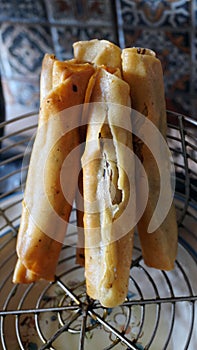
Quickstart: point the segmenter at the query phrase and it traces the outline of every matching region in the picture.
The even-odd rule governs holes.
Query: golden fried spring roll
[[[89,41],[79,41],[73,44],[74,56],[77,62],[81,63],[88,62],[92,64],[96,67],[103,66],[117,76],[121,78],[121,49],[116,45],[106,40],[93,39]],[[84,242],[83,217],[84,213],[83,202],[83,176],[81,171],[79,178],[79,190],[77,193],[76,201],[77,215],[78,239],[78,245],[76,253],[76,262],[83,266],[85,261],[84,252]],[[86,93],[85,103],[89,103],[90,99],[92,87],[94,86],[94,82],[95,76],[93,76],[91,82],[88,86]],[[80,135],[82,147],[86,139],[86,129],[85,124],[80,130]]]
[[[49,93],[53,86],[53,67],[55,60],[55,55],[46,54],[45,55],[42,62],[42,66],[40,80],[40,104],[42,103],[41,102],[44,98]],[[15,268],[13,278],[13,282],[16,283],[30,283],[40,279],[39,275],[34,274],[31,270],[29,270],[23,265],[22,261],[18,258]],[[24,230],[23,235],[24,236],[25,235],[25,231]]]
[[[46,280],[54,280],[54,276],[68,222],[77,185],[77,180],[80,164],[80,153],[76,151],[64,173],[64,182],[69,190],[69,198],[65,198],[62,187],[60,173],[65,160],[72,150],[79,145],[79,134],[75,126],[80,125],[80,107],[77,112],[61,113],[70,107],[79,105],[83,103],[86,89],[89,79],[94,71],[93,67],[88,64],[75,65],[71,62],[64,62],[63,66],[56,59],[50,71],[51,76],[48,80],[53,82],[53,71],[57,70],[60,75],[60,83],[49,89],[47,94],[45,90],[47,87],[41,83],[41,86],[45,86],[41,103],[38,128],[32,152],[28,173],[23,203],[23,207],[20,227],[17,242],[17,254],[21,263],[17,263],[13,279],[14,283],[20,283],[20,278],[25,280],[24,276],[30,273]],[[23,266],[30,272],[25,272]],[[31,281],[27,277],[26,282]],[[63,78],[60,73],[62,71]]]
[[[86,144],[84,153],[82,157],[84,204],[85,256],[85,272],[87,291],[88,295],[94,299],[98,299],[104,307],[114,307],[124,302],[128,289],[129,275],[132,257],[133,239],[133,230],[135,215],[135,174],[133,157],[130,114],[125,106],[130,106],[129,87],[127,83],[103,69],[98,67],[93,83],[92,92],[88,111],[86,110],[88,122]]]
[[[177,251],[177,226],[175,210],[173,203],[170,206],[166,218],[154,232],[148,233],[149,224],[158,203],[160,190],[160,174],[154,156],[148,146],[139,140],[138,136],[133,138],[136,152],[142,163],[147,175],[149,190],[148,199],[145,211],[138,223],[137,227],[141,243],[143,257],[146,264],[152,267],[160,269],[169,270],[173,269]],[[152,50],[141,48],[129,48],[122,51],[122,61],[123,79],[130,85],[132,105],[133,109],[139,112],[147,118],[155,125],[165,139],[166,137],[166,111],[164,91],[163,74],[161,64]],[[161,175],[165,176],[166,188],[164,191],[163,204],[169,199],[165,196],[171,196],[170,167],[164,158],[163,162],[160,166]],[[140,182],[138,177],[138,188],[137,196],[142,197]],[[155,150],[159,149],[161,137],[157,144],[153,145]],[[156,218],[159,222],[160,217]],[[149,135],[150,139],[153,136]]]

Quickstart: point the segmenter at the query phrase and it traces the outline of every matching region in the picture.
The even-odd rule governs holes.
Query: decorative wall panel
[[[103,0],[98,1],[94,0],[50,0],[21,0],[17,1],[7,0],[0,0],[0,71],[9,115],[14,114],[28,110],[37,109],[39,104],[39,77],[42,59],[45,52],[52,52],[60,59],[68,59],[72,57],[72,43],[78,40],[88,40],[93,38],[106,39],[118,44],[122,47],[135,46],[149,47],[154,50],[162,61],[166,93],[167,107],[185,114],[197,117],[196,103],[197,87],[197,0],[117,0],[113,1]]]
[[[93,38],[104,39],[117,42],[117,35],[115,17],[115,9],[112,2],[105,0],[95,1],[75,0],[71,1],[65,0],[53,0],[49,1],[39,0],[21,0],[17,1],[7,0],[0,0],[0,69],[6,104],[8,117],[38,109],[39,103],[39,81],[42,59],[45,52],[54,53],[60,59],[68,59],[72,57],[72,43],[78,40],[88,40]]]
[[[197,117],[196,102],[196,85],[197,57],[196,53],[197,27],[197,0],[129,0],[116,0],[116,6],[118,15],[117,19],[118,23],[119,40],[122,47],[127,46],[137,46],[148,47],[155,51],[162,62],[164,74],[164,79],[166,92],[167,106],[170,109],[189,115]]]

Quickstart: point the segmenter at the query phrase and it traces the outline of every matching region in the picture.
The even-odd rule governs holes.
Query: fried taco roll
[[[131,91],[132,108],[144,116],[153,123],[160,132],[162,136],[160,136],[154,145],[154,149],[150,150],[148,146],[137,135],[133,137],[135,152],[141,161],[147,175],[149,191],[147,204],[145,210],[138,223],[137,227],[141,243],[143,257],[146,264],[152,267],[165,270],[169,270],[173,269],[177,251],[177,226],[175,209],[172,201],[165,218],[153,232],[149,233],[149,225],[158,204],[161,187],[160,184],[160,175],[165,176],[165,189],[162,194],[163,210],[165,210],[165,204],[168,200],[167,196],[173,196],[171,190],[170,167],[168,160],[164,158],[160,165],[160,173],[153,152],[160,149],[161,137],[166,138],[166,130],[167,128],[165,98],[164,93],[163,74],[160,61],[152,50],[141,48],[129,48],[122,51],[122,63],[123,79],[129,84]],[[139,173],[138,178],[137,198],[142,198],[143,194],[141,186]],[[138,115],[134,112],[136,124]],[[160,221],[159,212],[156,220]],[[147,140],[154,136],[149,134]]]
[[[133,245],[133,231],[135,215],[135,194],[134,163],[132,149],[132,140],[130,114],[126,106],[130,106],[129,86],[121,79],[101,68],[97,68],[94,78],[88,84],[92,84],[89,109],[84,111],[88,122],[85,150],[82,158],[83,180],[84,204],[85,254],[85,272],[87,292],[91,298],[99,300],[104,307],[113,307],[122,303],[127,295]]]
[[[81,63],[88,62],[92,64],[96,67],[104,66],[107,70],[121,78],[121,49],[116,45],[106,40],[93,39],[89,41],[79,41],[73,44],[74,56],[77,62]],[[83,266],[85,262],[84,251],[84,242],[83,217],[84,213],[83,202],[83,176],[81,171],[79,178],[79,182],[78,186],[79,190],[76,197],[77,218],[78,236],[78,245],[76,253],[76,262]],[[92,86],[93,88],[94,84],[95,75],[92,79],[91,84],[88,85],[88,89],[86,93],[85,103],[89,103],[91,94]],[[85,142],[86,138],[86,129],[85,125],[80,129],[80,134],[82,148]],[[82,152],[83,154],[83,147]]]
[[[64,171],[64,162],[72,151],[78,146],[80,141],[77,127],[80,123],[81,109],[71,110],[70,107],[83,104],[87,85],[90,78],[94,71],[93,67],[88,64],[75,64],[72,62],[60,62],[55,60],[46,73],[51,75],[47,78],[50,84],[43,83],[43,77],[41,77],[41,87],[43,87],[41,104],[39,116],[39,123],[37,132],[33,147],[28,173],[23,202],[22,216],[17,241],[17,253],[20,261],[17,264],[13,279],[14,283],[20,283],[21,278],[27,282],[36,277],[48,280],[54,280],[55,271],[64,239],[76,190],[78,174],[80,166],[80,153],[76,150],[74,157],[70,157],[66,165],[66,171],[63,172],[63,179],[60,175],[62,168]],[[68,190],[68,196],[65,196],[64,189],[64,185]],[[44,67],[47,67],[46,61],[44,59]],[[46,76],[45,69],[41,74]],[[59,76],[59,83],[58,85],[57,73]]]

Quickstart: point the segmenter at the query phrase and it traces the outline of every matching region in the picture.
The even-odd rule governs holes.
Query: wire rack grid
[[[65,349],[65,344],[70,348],[82,350],[96,348],[108,350],[113,349],[149,349],[153,350],[164,349],[194,350],[197,339],[195,331],[197,322],[197,284],[196,280],[197,266],[197,148],[196,144],[197,122],[190,118],[168,111],[168,142],[173,158],[176,174],[175,202],[179,229],[179,244],[175,270],[168,272],[148,268],[144,263],[141,254],[140,244],[136,235],[131,269],[128,295],[124,303],[118,307],[113,309],[103,308],[98,301],[91,300],[86,293],[84,274],[84,269],[76,263],[76,254],[75,245],[77,234],[75,230],[68,233],[67,242],[62,249],[57,270],[56,279],[53,283],[42,281],[26,285],[12,285],[13,270],[16,262],[16,254],[15,250],[18,227],[20,222],[21,204],[32,144],[37,127],[37,113],[31,113],[0,124],[4,131],[1,139],[0,158],[0,348],[8,350],[22,349],[59,350]],[[71,222],[75,223],[75,210],[71,216]]]

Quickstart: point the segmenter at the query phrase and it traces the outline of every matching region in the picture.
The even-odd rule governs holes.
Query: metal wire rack
[[[176,185],[175,200],[179,229],[179,246],[175,269],[169,272],[161,271],[148,268],[143,262],[139,243],[136,236],[130,276],[129,291],[124,304],[114,309],[103,308],[97,301],[90,300],[86,293],[83,267],[76,264],[75,240],[77,235],[74,231],[68,233],[68,244],[64,245],[60,256],[55,283],[49,283],[44,281],[33,283],[29,285],[12,285],[12,275],[16,260],[15,248],[18,226],[20,221],[21,203],[33,137],[37,127],[37,113],[31,113],[1,124],[4,131],[1,141],[0,156],[0,332],[0,348],[9,350],[22,349],[58,350],[67,349],[123,349],[149,349],[153,350],[164,349],[194,350],[197,343],[196,327],[197,323],[197,186],[197,122],[193,119],[168,111],[168,143],[173,156],[176,173]],[[71,221],[75,222],[75,212],[73,211]]]

